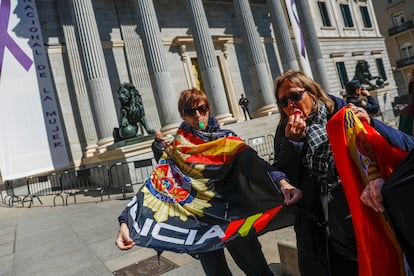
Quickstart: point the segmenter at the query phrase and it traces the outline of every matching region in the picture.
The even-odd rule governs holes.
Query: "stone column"
[[[177,93],[174,93],[171,79],[169,71],[167,70],[166,61],[165,50],[162,44],[158,22],[155,11],[153,0],[137,0],[138,13],[142,34],[142,39],[147,61],[148,68],[154,95],[159,115],[162,128],[164,133],[168,133],[178,126],[178,123],[181,122],[177,108]]]
[[[94,155],[96,150],[96,143],[98,139],[95,123],[93,119],[93,115],[90,104],[86,84],[84,80],[81,58],[79,55],[80,50],[79,50],[77,42],[76,35],[71,16],[68,12],[71,8],[65,0],[60,2],[60,13],[65,41],[65,46],[71,71],[73,75],[73,84],[77,103],[77,107],[72,106],[74,113],[78,115],[82,125],[81,129],[83,133],[79,135],[82,146],[82,151],[84,151],[86,157],[90,157]],[[86,142],[86,148],[84,148]]]
[[[273,28],[275,35],[276,40],[282,65],[284,71],[291,69],[296,71],[299,70],[299,67],[289,30],[280,0],[267,0],[269,6]]]
[[[125,62],[128,70],[129,80],[136,88],[142,97],[144,103],[145,113],[146,118],[150,128],[156,128],[154,127],[160,123],[160,117],[157,108],[153,91],[145,53],[140,32],[136,30],[142,26],[138,26],[137,15],[138,11],[136,0],[129,1],[114,1],[117,9],[120,30],[124,48],[122,50],[125,55]],[[118,111],[120,110],[120,105],[116,106]],[[152,106],[155,108],[145,108],[148,106]]]
[[[79,40],[79,44],[81,49],[85,71],[86,80],[92,102],[98,137],[98,145],[99,151],[105,151],[107,145],[113,143],[113,135],[112,137],[113,128],[119,126],[118,122],[113,98],[109,79],[105,60],[94,12],[91,0],[72,0],[75,23],[78,32]]]
[[[232,118],[232,116],[229,111],[226,94],[221,76],[220,69],[217,60],[213,43],[204,9],[201,0],[187,0],[186,5],[191,19],[194,42],[202,78],[205,91],[208,96],[210,103],[211,101],[213,111],[215,111],[215,117],[220,121],[225,121]]]
[[[318,39],[313,22],[311,15],[308,1],[297,0],[299,1],[295,1],[296,6],[300,22],[301,29],[305,42],[307,53],[308,51],[309,60],[314,80],[322,86],[326,92],[329,92],[329,83],[326,69],[324,63]]]
[[[253,73],[251,77],[253,82],[254,91],[258,105],[256,108],[256,116],[260,116],[267,115],[277,110],[273,93],[273,82],[263,50],[258,32],[256,31],[256,27],[250,6],[248,0],[235,0],[233,1],[236,11],[240,17],[240,22],[243,28],[244,37],[243,41],[247,44],[246,46],[251,62],[251,66],[250,71]]]

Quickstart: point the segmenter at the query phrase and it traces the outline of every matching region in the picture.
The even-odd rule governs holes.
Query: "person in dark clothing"
[[[206,143],[221,137],[227,137],[236,136],[235,133],[229,130],[220,129],[220,125],[214,117],[210,116],[210,105],[205,93],[197,89],[190,89],[182,92],[179,99],[178,108],[180,114],[184,121],[179,128],[190,130],[189,135],[195,135],[197,139],[202,141],[201,144]],[[263,253],[257,235],[253,234],[245,237],[241,237],[229,243],[226,247],[236,263],[246,275],[274,275],[270,269]],[[197,254],[206,275],[215,275],[220,276],[232,275],[227,263],[223,249],[219,249],[213,251]],[[127,223],[128,223],[127,209],[124,209],[118,219],[120,226],[116,242],[117,247],[123,250],[127,250],[133,247],[134,243],[130,236]],[[283,173],[272,169],[271,174],[274,181],[280,185],[283,193],[286,197],[284,203],[288,205],[293,198],[295,200],[301,196],[301,192],[290,184]],[[219,200],[226,200],[225,195],[221,194],[217,191]],[[273,168],[263,160],[263,166],[268,166],[270,170]],[[218,185],[216,191],[223,189]]]
[[[379,113],[380,109],[378,104],[374,97],[370,95],[370,92],[361,85],[359,80],[352,80],[346,84],[346,93],[347,91],[346,99],[347,103],[351,103],[355,105],[356,106],[364,108],[371,115],[376,115]]]
[[[398,125],[399,130],[400,130],[410,135],[414,136],[414,68],[411,73],[412,77],[409,83],[409,88],[408,93],[410,96],[410,100],[409,104],[402,109],[400,113],[399,122],[399,127]]]
[[[244,94],[241,94],[241,98],[239,100],[239,105],[240,105],[242,109],[244,114],[245,120],[247,120],[247,114],[249,119],[249,120],[253,118],[252,117],[249,111],[248,104],[249,106],[249,101],[247,97],[244,96]]]
[[[156,131],[154,135],[154,140],[151,146],[152,151],[154,155],[156,162],[158,162],[162,155],[167,145],[164,139],[161,131]]]
[[[326,123],[338,110],[347,105],[345,101],[332,95],[327,94],[320,85],[300,71],[289,70],[275,80],[275,95],[280,114],[280,120],[276,130],[274,141],[274,165],[276,169],[284,172],[290,181],[290,183],[302,191],[302,199],[295,201],[296,219],[294,225],[297,241],[299,270],[302,276],[311,275],[345,275],[349,276],[358,275],[358,267],[354,231],[350,216],[335,219],[342,219],[344,229],[348,229],[345,236],[340,236],[330,228],[329,236],[325,224],[325,209],[322,204],[321,193],[328,188],[333,192],[344,195],[338,179],[326,129]],[[365,109],[350,104],[351,109],[360,119],[369,123],[384,137],[392,144],[403,147],[407,144],[408,136],[369,116]],[[344,209],[349,208],[344,200]],[[335,198],[329,204],[335,202]],[[332,214],[329,219],[333,219]]]

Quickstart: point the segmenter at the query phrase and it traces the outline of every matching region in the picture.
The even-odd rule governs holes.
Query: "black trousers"
[[[297,211],[296,214],[296,220],[294,226],[297,241],[299,270],[302,276],[354,276],[358,276],[358,264],[356,260],[349,260],[338,254],[327,239],[325,227],[317,223],[307,215]]]
[[[251,119],[252,119],[252,115],[251,117],[248,107],[246,107],[242,106],[242,109],[244,114],[245,120],[247,120],[247,116],[248,115],[248,118]],[[246,112],[248,114],[246,116]]]
[[[261,249],[261,245],[256,236],[252,237],[240,238],[228,245],[227,248],[232,257],[236,263],[245,274],[249,276],[272,275],[274,274],[270,269]],[[199,255],[200,261],[207,276],[223,276],[232,275],[225,258],[224,249],[221,249]]]

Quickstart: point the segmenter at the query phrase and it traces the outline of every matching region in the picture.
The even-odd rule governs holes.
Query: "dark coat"
[[[152,151],[154,155],[154,157],[157,163],[161,157],[167,145],[165,141],[163,139],[159,140],[155,139],[154,140],[151,147]]]
[[[323,226],[325,220],[320,196],[321,192],[321,180],[307,171],[302,162],[303,158],[306,153],[307,145],[304,143],[294,143],[288,140],[285,136],[285,130],[286,122],[282,122],[278,126],[276,130],[274,142],[275,162],[273,165],[276,169],[285,173],[287,177],[293,185],[302,190],[302,198],[296,205],[296,216],[295,229],[296,233],[299,257],[299,267],[302,275],[328,275],[328,270],[326,244],[326,231]],[[392,145],[405,150],[409,150],[414,147],[414,139],[411,137],[397,130],[390,127],[378,120],[371,118],[371,123],[376,130],[389,141]],[[334,113],[348,104],[345,101],[337,97],[330,95],[335,104]],[[355,244],[355,240],[351,238],[348,249],[351,251],[356,251]],[[355,275],[357,268],[354,260],[354,264],[344,266],[355,267],[352,272],[347,271],[348,275]],[[352,234],[352,221],[346,222],[351,228]],[[345,267],[337,268],[342,269]]]

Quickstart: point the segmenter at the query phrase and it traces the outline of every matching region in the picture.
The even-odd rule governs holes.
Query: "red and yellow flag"
[[[159,251],[169,251],[193,254],[207,252],[225,247],[227,243],[250,234],[259,234],[293,224],[293,209],[283,205],[283,196],[269,173],[270,165],[260,158],[254,150],[237,137],[219,136],[211,141],[205,141],[193,133],[179,127],[174,139],[166,149],[157,166],[137,194],[128,205],[128,222],[131,236],[136,245],[153,248]]]
[[[361,202],[360,196],[365,186],[372,180],[380,177],[386,180],[401,161],[406,157],[407,153],[390,145],[387,140],[378,133],[372,126],[359,120],[349,108],[344,107],[331,118],[327,125],[327,130],[332,149],[335,162],[351,212],[356,237],[359,268],[359,275],[365,276],[392,275],[405,275],[402,251],[390,226],[383,215],[376,212]]]

